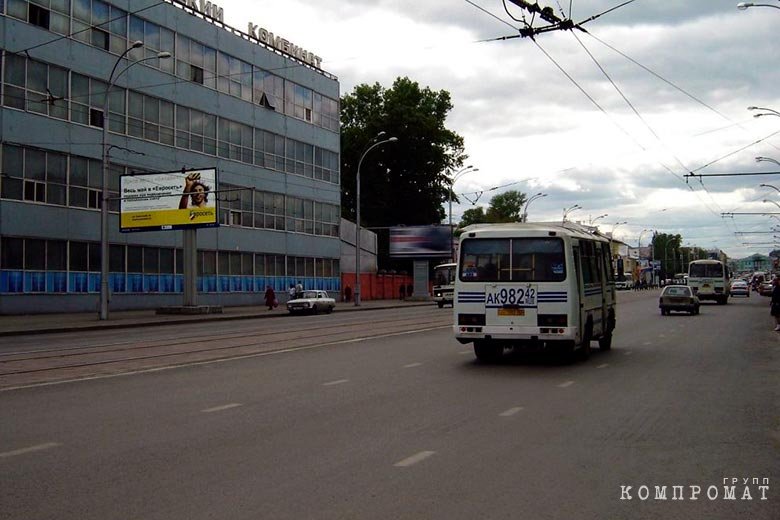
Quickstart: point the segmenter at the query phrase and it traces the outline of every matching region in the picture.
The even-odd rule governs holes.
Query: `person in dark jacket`
[[[270,285],[266,288],[264,299],[269,311],[273,310],[275,306],[276,302],[276,298],[275,293]]]
[[[780,278],[775,277],[772,281],[773,288],[771,298],[771,309],[770,313],[775,319],[776,325],[774,329],[775,331],[780,332]]]

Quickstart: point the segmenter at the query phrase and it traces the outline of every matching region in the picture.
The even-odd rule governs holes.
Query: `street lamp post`
[[[397,137],[391,137],[381,141],[375,142],[364,151],[359,160],[356,175],[356,256],[355,260],[356,268],[356,276],[354,296],[355,298],[354,306],[360,306],[361,300],[361,275],[361,246],[360,242],[361,236],[361,222],[360,218],[361,214],[360,193],[360,170],[363,160],[370,150],[385,143],[398,141]],[[374,137],[373,141],[383,136],[386,132],[382,131]]]
[[[536,200],[548,196],[545,193],[539,192],[530,197],[526,202],[521,216],[521,222],[527,222],[528,214],[528,208],[531,202]]]
[[[582,209],[582,207],[578,204],[574,204],[574,205],[570,207],[563,210],[563,214],[562,223],[566,221],[567,216],[572,212],[578,209]]]
[[[103,101],[103,122],[101,148],[102,154],[102,174],[101,207],[100,221],[101,225],[100,239],[101,243],[101,274],[99,320],[108,320],[109,292],[108,280],[109,276],[109,250],[108,227],[108,213],[109,191],[108,181],[109,177],[109,148],[107,143],[108,139],[109,113],[109,94],[116,80],[131,67],[139,63],[153,59],[163,59],[172,57],[169,52],[161,52],[156,55],[140,59],[131,63],[115,75],[118,66],[128,53],[135,49],[143,46],[143,41],[134,41],[116,60],[110,74]]]
[[[594,218],[590,218],[589,220],[589,224],[592,225],[598,220],[600,219],[608,216],[608,214],[603,214]]]
[[[775,190],[780,193],[780,189],[773,185],[763,183],[758,186],[763,187],[769,187],[774,189]]]
[[[780,9],[780,6],[769,4],[749,2],[739,2],[736,7],[740,10],[745,10],[751,7],[768,7],[778,9]]]
[[[780,209],[780,204],[775,201],[770,200],[766,199],[765,199],[761,202],[768,203],[772,203],[779,207]]]
[[[449,223],[450,235],[451,257],[451,261],[454,262],[454,236],[452,218],[452,200],[454,196],[453,188],[455,183],[459,178],[467,173],[479,171],[479,168],[474,168],[473,165],[469,165],[454,174],[450,182],[449,203]]]
[[[777,160],[769,157],[758,156],[754,158],[756,162],[770,162],[779,166],[780,166],[780,161]],[[765,184],[760,185],[763,186],[768,186],[776,189],[778,189],[773,186]]]

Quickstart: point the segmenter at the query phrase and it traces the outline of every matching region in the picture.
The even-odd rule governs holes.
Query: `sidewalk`
[[[96,313],[45,314],[8,316],[0,316],[0,337],[48,333],[139,327],[154,325],[179,324],[191,322],[282,317],[289,315],[283,304],[270,312],[264,304],[256,306],[224,307],[222,314],[170,315],[157,315],[154,309],[119,311],[110,312],[108,320],[99,320]],[[364,300],[358,308],[351,302],[338,302],[335,310],[336,313],[435,305],[434,301]]]

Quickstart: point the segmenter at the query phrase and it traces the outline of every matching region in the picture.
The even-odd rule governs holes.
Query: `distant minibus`
[[[466,228],[460,238],[457,276],[455,280],[454,336],[461,343],[473,343],[477,360],[490,362],[499,360],[507,348],[559,351],[570,357],[577,351],[584,358],[589,357],[591,340],[598,340],[601,350],[610,350],[616,321],[616,301],[609,242],[607,238],[590,233],[586,228],[569,222],[562,225],[546,223],[477,224]]]
[[[688,285],[692,288],[694,293],[701,300],[713,300],[722,305],[727,303],[730,293],[731,282],[729,269],[724,263],[718,260],[707,259],[709,260],[695,260],[689,263],[688,276]]]
[[[443,308],[444,304],[453,305],[454,281],[455,280],[457,263],[445,263],[434,267],[433,280],[433,300],[437,302],[439,308]]]

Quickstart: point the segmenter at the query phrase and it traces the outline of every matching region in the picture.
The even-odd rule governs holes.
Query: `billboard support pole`
[[[197,268],[197,228],[189,228],[183,230],[183,265],[184,275],[183,298],[183,305],[186,307],[193,307],[197,305],[197,286],[196,282],[197,276],[196,272]]]

